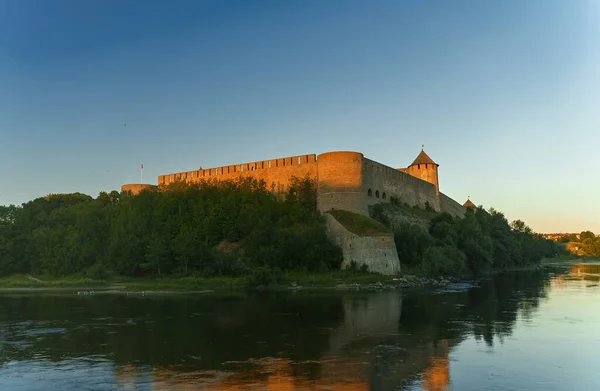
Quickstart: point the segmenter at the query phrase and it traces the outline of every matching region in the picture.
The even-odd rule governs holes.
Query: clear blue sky
[[[295,1],[1,0],[0,9],[0,204],[21,203],[48,193],[82,192],[95,196],[99,191],[117,189],[124,183],[140,182],[139,164],[144,162],[146,182],[155,183],[158,174],[278,157],[335,150],[358,150],[368,157],[394,167],[408,166],[424,142],[426,151],[440,166],[440,189],[461,203],[470,195],[475,203],[501,210],[511,219],[521,218],[537,231],[600,231],[600,4],[596,0],[408,1]]]

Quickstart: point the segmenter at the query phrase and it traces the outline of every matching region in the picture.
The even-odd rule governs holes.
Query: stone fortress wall
[[[342,267],[348,266],[354,261],[358,265],[366,264],[369,270],[387,275],[393,275],[400,272],[400,264],[393,234],[382,234],[371,236],[360,236],[351,232],[340,223],[329,213],[325,213],[328,229],[327,236],[330,241],[341,248],[343,255],[343,260]]]
[[[181,181],[192,183],[207,180],[232,180],[241,177],[248,177],[265,181],[267,188],[274,192],[286,191],[291,177],[309,177],[317,182],[317,197],[319,211],[326,212],[332,209],[346,210],[368,216],[368,207],[377,203],[389,203],[392,196],[396,197],[412,206],[417,205],[423,206],[427,203],[436,210],[456,215],[463,215],[465,207],[438,191],[437,163],[413,164],[407,168],[396,169],[364,157],[362,153],[349,151],[324,152],[318,155],[311,154],[233,165],[161,175],[158,178],[158,187]],[[149,185],[124,185],[122,189],[137,193]]]
[[[391,197],[396,197],[412,206],[416,205],[425,206],[427,202],[435,210],[448,213],[455,216],[464,214],[465,208],[449,197],[438,191],[437,164],[414,164],[406,168],[396,169],[366,158],[359,152],[331,152],[318,155],[318,207],[323,212],[333,209],[342,209],[362,214],[368,215],[368,206],[380,203],[390,203]],[[427,178],[430,182],[420,178]]]
[[[162,175],[158,176],[158,186],[166,185],[178,181],[183,181],[190,183],[199,182],[203,180],[233,180],[242,177],[251,177],[258,180],[264,180],[270,190],[276,192],[286,191],[290,178],[294,176],[303,178],[307,176],[316,180],[317,174],[317,155],[311,154],[262,161],[189,171]]]
[[[418,178],[371,160],[365,158],[363,161],[363,172],[365,172],[365,181],[363,181],[363,192],[367,197],[367,204],[371,205],[382,202],[385,203],[390,203],[390,197],[396,197],[412,206],[417,205],[424,206],[428,202],[433,209],[440,211],[441,209],[439,198],[436,193],[436,186]]]
[[[448,213],[453,216],[463,216],[467,208],[467,205],[462,205],[457,202],[451,198],[440,192],[440,210]]]

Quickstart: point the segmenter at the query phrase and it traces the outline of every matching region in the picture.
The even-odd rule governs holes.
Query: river
[[[154,296],[103,294],[83,295],[72,293],[0,294],[0,390],[20,391],[77,390],[316,390],[320,391],[399,390],[533,390],[600,390],[600,263],[554,265],[541,270],[502,274],[469,285],[376,292],[306,291],[252,294],[243,293]]]

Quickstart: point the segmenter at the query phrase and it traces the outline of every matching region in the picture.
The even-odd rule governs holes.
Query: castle
[[[439,188],[438,165],[422,149],[414,161],[407,168],[393,168],[367,158],[361,152],[339,151],[297,156],[167,174],[158,176],[158,188],[180,181],[191,183],[206,180],[230,180],[242,177],[249,177],[264,181],[272,192],[283,192],[287,190],[291,177],[312,178],[317,184],[317,208],[327,216],[330,239],[342,248],[344,255],[344,264],[354,261],[359,264],[367,264],[370,269],[386,274],[398,273],[400,267],[393,236],[384,234],[374,237],[361,237],[348,231],[327,212],[334,210],[345,210],[369,217],[369,206],[380,203],[391,203],[392,196],[412,206],[423,206],[427,205],[440,212],[446,212],[454,216],[462,216],[467,208],[473,206],[470,200],[462,205],[440,192]],[[136,194],[142,190],[157,186],[146,184],[127,184],[122,186],[121,191]]]
[[[158,187],[165,186],[178,181],[190,183],[205,180],[231,180],[240,177],[251,177],[258,180],[264,180],[268,188],[275,192],[286,191],[291,177],[308,177],[316,181],[318,206],[320,211],[326,212],[332,209],[342,209],[368,216],[368,206],[378,203],[389,203],[392,196],[412,205],[424,206],[427,202],[435,210],[461,216],[464,212],[464,207],[439,191],[438,165],[422,150],[409,167],[396,169],[367,158],[361,153],[346,151],[330,152],[290,157],[167,174],[158,176]],[[147,184],[126,184],[120,189],[137,195],[141,190],[155,186]]]

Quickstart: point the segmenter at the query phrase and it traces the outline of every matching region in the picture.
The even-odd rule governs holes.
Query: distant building
[[[556,242],[566,237],[576,237],[579,241],[580,235],[580,233],[547,233],[541,235],[546,239],[552,240]]]

